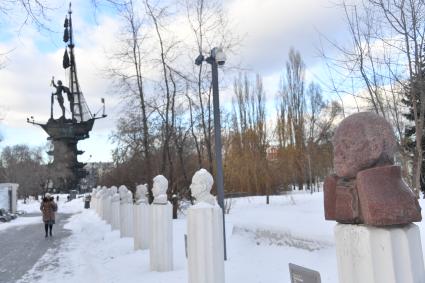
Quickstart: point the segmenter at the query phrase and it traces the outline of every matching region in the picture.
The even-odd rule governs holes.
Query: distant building
[[[97,186],[100,179],[113,168],[113,163],[111,162],[90,162],[86,164],[85,168],[88,173],[88,174],[85,178],[81,180],[81,192],[84,192],[89,191],[93,188]]]
[[[278,160],[278,152],[279,150],[277,146],[271,146],[267,148],[266,153],[266,157],[268,161],[274,161]]]

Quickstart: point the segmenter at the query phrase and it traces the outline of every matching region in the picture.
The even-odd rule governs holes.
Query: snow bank
[[[317,270],[322,274],[322,282],[337,282],[335,251],[332,245],[332,222],[329,231],[312,231],[325,222],[313,223],[323,215],[320,211],[321,196],[298,195],[292,199],[288,197],[272,197],[270,206],[265,206],[265,198],[253,198],[235,199],[230,215],[226,215],[227,222],[226,226],[227,230],[228,260],[225,264],[226,282],[263,283],[288,282],[289,278],[288,263],[293,263]],[[170,272],[149,272],[149,251],[134,251],[132,238],[120,238],[117,231],[110,231],[110,227],[95,214],[93,210],[83,210],[82,212],[71,217],[65,227],[73,233],[63,244],[59,250],[46,254],[25,277],[32,278],[29,282],[45,283],[58,282],[76,282],[83,283],[95,282],[118,283],[131,282],[172,283],[187,282],[187,265],[184,247],[184,235],[186,231],[186,219],[173,220],[173,238],[174,270]],[[59,263],[59,267],[53,270],[47,270],[41,274],[36,267],[52,261],[52,253]],[[252,237],[251,231],[263,231],[261,237]],[[303,239],[309,244],[302,245],[294,243]],[[280,239],[280,235],[285,235],[285,240]],[[317,240],[315,245],[311,239]],[[237,231],[244,228],[245,232]],[[269,232],[269,228],[276,232]],[[296,218],[290,217],[292,213]]]
[[[19,226],[33,224],[37,224],[42,223],[42,219],[41,216],[36,216],[34,217],[19,217],[15,219],[10,222],[2,223],[0,223],[0,231],[5,230],[9,228]]]
[[[270,196],[270,205],[266,205],[266,197],[253,197],[233,199],[230,214],[226,215],[227,249],[228,259],[225,263],[225,271],[226,283],[266,283],[289,282],[289,263],[300,265],[320,272],[323,283],[337,283],[336,259],[333,235],[334,222],[324,220],[323,207],[323,193],[299,194],[291,196]],[[38,283],[67,282],[88,283],[92,282],[119,283],[145,282],[150,283],[187,283],[187,265],[184,248],[184,235],[186,231],[186,219],[173,220],[173,237],[174,271],[161,273],[149,271],[149,251],[133,251],[133,238],[120,238],[117,231],[110,231],[110,226],[100,219],[93,210],[84,210],[82,200],[78,199],[62,206],[63,210],[82,212],[72,216],[64,227],[72,231],[72,235],[64,241],[60,249],[48,252],[25,277],[30,282]],[[59,263],[58,267],[39,272],[37,267],[45,265],[53,260]],[[425,243],[425,226],[419,223],[422,233],[422,242]],[[425,206],[425,200],[420,200],[422,206]]]
[[[228,217],[229,221],[234,225],[234,233],[239,234],[245,234],[257,242],[262,241],[269,244],[283,245],[310,250],[315,250],[333,246],[333,231],[334,223],[324,219],[323,200],[323,193],[317,193],[313,194],[303,194],[280,196],[270,196],[270,205],[266,205],[266,197],[250,197],[233,199],[232,208]]]
[[[59,201],[57,202],[58,206],[58,213],[72,214],[80,212],[84,209],[84,201],[83,203],[84,198],[78,198],[71,201],[67,203],[67,194],[59,194]],[[33,200],[27,200],[25,204],[21,198],[18,202],[18,210],[24,211],[26,213],[40,213],[40,205],[41,201]],[[58,195],[53,195],[55,200]]]

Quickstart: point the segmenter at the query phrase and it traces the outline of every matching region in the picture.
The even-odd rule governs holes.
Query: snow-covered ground
[[[70,202],[66,202],[66,195],[62,193],[59,197],[58,208],[58,213],[73,214],[83,211],[83,198],[77,199]],[[28,216],[24,215],[17,218],[9,222],[4,223],[0,223],[0,231],[13,227],[32,224],[42,224],[42,216]],[[40,201],[32,200],[28,200],[24,204],[23,200],[18,200],[18,204],[17,207],[18,211],[22,211],[28,214],[41,213],[40,208]],[[54,195],[56,201],[56,195]]]
[[[83,209],[83,199],[85,198],[79,198],[74,200],[70,202],[67,202],[67,194],[62,194],[56,195],[57,194],[53,195],[55,201],[56,203],[56,197],[59,196],[58,207],[58,213],[74,214],[75,213],[81,212]],[[27,213],[40,213],[40,201],[33,200],[29,200],[25,203],[24,204],[23,200],[18,200],[17,210],[21,210]]]
[[[0,231],[5,230],[9,228],[19,226],[33,224],[42,223],[42,219],[41,216],[35,216],[33,217],[19,217],[9,222],[4,223],[0,223]]]
[[[319,271],[323,282],[337,282],[337,276],[333,229],[335,223],[323,220],[323,193],[301,194],[289,196],[274,196],[270,198],[270,205],[265,205],[265,197],[254,197],[233,199],[231,212],[226,217],[228,259],[225,264],[226,283],[264,283],[289,282],[289,274],[288,263],[294,263]],[[97,216],[93,210],[84,210],[82,200],[78,199],[65,204],[62,210],[80,212],[72,216],[65,228],[70,229],[73,233],[63,244],[60,250],[50,250],[25,277],[29,281],[41,283],[61,282],[109,282],[114,283],[125,282],[170,283],[187,282],[187,266],[184,248],[184,236],[186,229],[186,221],[183,214],[180,219],[173,221],[174,233],[174,271],[161,273],[149,271],[149,251],[133,251],[133,238],[119,238],[119,231],[111,231],[109,226]],[[37,267],[54,259],[59,261],[59,267],[44,272],[41,277],[37,274],[38,280],[32,281],[28,278],[34,278]],[[425,233],[423,225],[419,223],[423,237]]]

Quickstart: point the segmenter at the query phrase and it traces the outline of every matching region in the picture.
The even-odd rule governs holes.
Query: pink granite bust
[[[421,220],[421,209],[415,196],[412,191],[401,178],[401,170],[399,166],[394,166],[394,154],[396,150],[396,140],[391,125],[383,118],[373,113],[367,112],[350,115],[340,123],[335,132],[333,141],[334,151],[334,166],[336,174],[326,177],[324,186],[325,218],[329,220],[335,220],[342,223],[354,223],[380,226],[405,224]]]

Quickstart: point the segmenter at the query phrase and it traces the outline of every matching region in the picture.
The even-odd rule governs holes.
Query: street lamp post
[[[195,64],[199,66],[204,61],[211,64],[212,70],[212,78],[213,100],[214,131],[215,141],[216,178],[217,194],[217,199],[218,203],[222,210],[223,220],[223,229],[224,259],[227,260],[226,242],[225,221],[224,196],[224,188],[222,158],[221,128],[220,117],[219,97],[218,74],[218,65],[224,65],[226,57],[221,48],[214,47],[211,51],[211,53],[209,57],[205,59],[201,53],[195,61]]]

